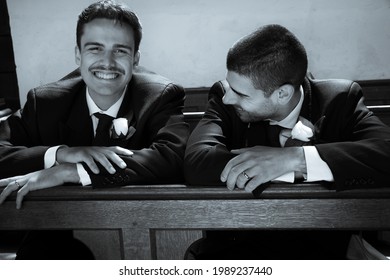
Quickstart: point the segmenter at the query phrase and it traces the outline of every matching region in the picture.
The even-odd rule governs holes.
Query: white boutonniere
[[[314,135],[314,128],[313,124],[309,121],[302,117],[299,117],[299,119],[295,126],[293,128],[291,132],[291,137],[292,139],[296,139],[305,142],[309,142]]]
[[[127,135],[129,131],[129,127],[128,120],[125,118],[118,118],[113,120],[112,134],[112,138],[116,139],[121,138],[125,138]]]

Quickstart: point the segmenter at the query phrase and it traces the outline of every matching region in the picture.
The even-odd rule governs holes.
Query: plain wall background
[[[196,87],[209,86],[225,76],[225,59],[228,48],[238,39],[263,24],[275,23],[282,24],[295,33],[305,46],[309,57],[309,69],[317,78],[344,78],[357,80],[390,78],[390,0],[241,0],[122,0],[138,14],[143,25],[144,37],[141,43],[141,64],[187,87]],[[7,0],[8,5],[21,100],[21,104],[24,104],[28,90],[39,85],[58,80],[77,67],[74,60],[75,34],[77,15],[94,0]]]

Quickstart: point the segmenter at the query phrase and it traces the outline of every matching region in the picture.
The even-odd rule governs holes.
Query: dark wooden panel
[[[357,81],[362,88],[365,99],[365,104],[386,124],[390,126],[390,107],[383,107],[383,105],[390,105],[390,79],[384,79],[382,80],[367,80]],[[205,87],[200,88],[186,88],[186,98],[184,111],[185,113],[185,119],[190,126],[191,132],[202,117],[207,105],[209,88]]]
[[[90,230],[103,232],[95,233],[94,244],[105,243],[103,248],[120,242],[121,251],[120,256],[125,259],[180,259],[188,244],[199,237],[202,230],[259,229],[291,229],[312,230],[316,229],[343,230],[390,230],[390,186],[379,189],[365,189],[337,192],[327,189],[325,185],[305,184],[298,185],[284,184],[274,185],[266,189],[258,198],[243,191],[230,191],[225,188],[207,187],[199,188],[187,187],[183,185],[163,185],[129,186],[124,188],[104,190],[100,189],[90,189],[73,186],[54,188],[30,193],[20,210],[15,210],[15,202],[13,197],[0,206],[0,230],[61,229],[71,229],[86,233]],[[119,240],[115,234],[114,242],[110,233],[119,231]],[[119,252],[113,251],[110,258],[118,258]]]
[[[141,254],[146,258],[151,249],[135,246],[133,242],[147,243],[150,229],[283,229],[312,229],[379,230],[390,230],[390,199],[362,199],[299,199],[201,200],[145,200],[123,201],[26,201],[22,209],[16,211],[14,201],[7,201],[1,206],[0,217],[0,230],[33,229],[123,229],[122,238],[132,240],[128,245],[130,251],[142,250]],[[137,236],[143,236],[138,241]]]
[[[13,49],[12,40],[10,36],[0,36],[0,62],[1,60],[0,67],[0,72],[15,72],[16,68],[14,60]]]
[[[155,252],[152,246],[151,240],[150,231],[146,226],[146,228],[142,227],[136,228],[126,228],[122,225],[123,254],[123,259],[136,259],[143,260],[152,259],[156,259]]]
[[[9,17],[6,0],[0,0],[0,98],[4,98],[6,105],[5,103],[5,107],[2,103],[0,109],[7,107],[15,110],[20,108],[18,84],[17,79],[16,69],[14,59],[14,55],[11,35],[9,21]]]
[[[203,87],[199,88],[185,88],[186,98],[184,106],[184,112],[204,112],[206,108],[206,105],[208,100],[208,96],[209,88],[207,87]]]
[[[372,105],[390,105],[390,79],[385,79],[381,80],[367,80],[357,81],[362,88],[365,99],[365,103],[367,106]]]
[[[7,0],[0,0],[0,35],[6,35],[10,34],[9,19],[9,17],[7,5]]]
[[[75,238],[79,239],[91,249],[94,255],[97,260],[118,260],[122,259],[121,248],[120,230],[75,230],[73,234]]]
[[[5,101],[5,105],[4,106],[12,109],[15,110],[20,108],[19,93],[19,91],[17,81],[16,73],[7,72],[3,73],[0,72],[0,98],[3,98],[3,101]]]

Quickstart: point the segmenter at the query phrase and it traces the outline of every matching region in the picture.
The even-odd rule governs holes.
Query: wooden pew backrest
[[[371,110],[386,124],[390,126],[390,79],[384,79],[382,80],[363,80],[357,81],[362,88],[365,99],[365,103],[368,107]],[[186,99],[184,108],[185,120],[190,124],[191,131],[202,117],[207,105],[208,97],[209,87],[201,87],[199,88],[186,88]]]

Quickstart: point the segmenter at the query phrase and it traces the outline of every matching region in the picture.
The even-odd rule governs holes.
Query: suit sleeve
[[[325,116],[327,120],[322,133],[325,137],[326,143],[315,145],[321,157],[329,166],[334,176],[336,189],[342,189],[361,187],[382,187],[387,186],[390,178],[390,168],[388,163],[390,162],[390,128],[381,122],[363,103],[363,96],[360,86],[356,83],[352,83],[348,91],[339,95],[336,102],[330,105]]]
[[[5,178],[18,175],[23,175],[35,171],[40,170],[44,168],[44,155],[49,147],[40,145],[39,126],[36,120],[36,102],[34,90],[31,90],[28,94],[26,105],[23,109],[16,112],[8,118],[0,123],[0,178]]]
[[[224,93],[223,87],[221,83],[215,83],[209,93],[209,101],[205,114],[191,134],[188,141],[185,155],[184,172],[186,180],[189,184],[196,185],[226,185],[220,181],[220,175],[228,161],[235,156],[229,152],[231,149],[229,141],[230,137],[226,137],[234,132],[232,122],[226,107],[222,102],[222,97]]]
[[[119,169],[113,176],[103,171],[100,175],[93,174],[85,164],[84,166],[90,175],[93,187],[111,187],[122,186],[131,184],[160,183],[175,183],[184,182],[182,169],[185,147],[188,137],[188,124],[184,122],[184,117],[182,111],[184,104],[184,91],[182,87],[169,83],[162,93],[156,105],[149,108],[149,119],[145,125],[147,126],[145,135],[142,136],[146,143],[152,143],[144,148],[138,150],[130,149],[135,153],[130,157],[122,157],[127,164],[127,168],[123,170]]]

